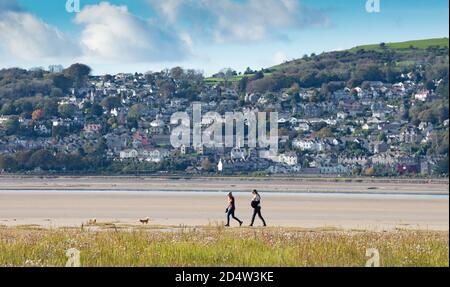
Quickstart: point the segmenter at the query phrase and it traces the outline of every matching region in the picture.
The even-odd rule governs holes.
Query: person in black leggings
[[[258,190],[253,190],[252,193],[253,197],[252,200],[251,205],[254,210],[253,216],[252,219],[250,226],[252,227],[254,223],[257,214],[262,221],[265,228],[265,226],[267,226],[265,221],[261,213],[261,197],[257,191]]]
[[[235,199],[231,192],[229,193],[228,194],[228,206],[226,210],[227,218],[227,224],[224,226],[229,227],[230,225],[230,217],[231,217],[237,221],[238,221],[240,226],[242,226],[243,222],[244,221],[242,221],[236,217],[235,216],[235,211],[236,207],[235,203]]]

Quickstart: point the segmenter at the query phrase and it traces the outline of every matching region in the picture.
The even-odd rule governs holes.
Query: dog
[[[97,221],[94,217],[93,219],[89,219],[88,221],[88,225],[94,225],[98,222]]]
[[[144,218],[146,219],[140,219],[139,221],[143,224],[148,224],[149,222],[149,217]]]

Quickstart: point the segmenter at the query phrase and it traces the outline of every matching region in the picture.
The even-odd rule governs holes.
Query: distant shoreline
[[[184,176],[55,176],[1,175],[0,180],[0,190],[98,190],[125,191],[129,190],[140,191],[247,191],[255,189],[267,192],[331,193],[370,193],[393,194],[431,194],[448,195],[449,179],[438,179],[362,178],[342,178],[290,177],[206,177]]]
[[[221,180],[236,179],[249,180],[247,179],[269,181],[275,179],[291,180],[310,181],[341,182],[392,182],[399,183],[403,182],[418,183],[445,183],[449,184],[449,178],[439,177],[427,178],[387,177],[357,177],[345,176],[347,177],[329,176],[304,175],[298,176],[272,175],[268,176],[238,176],[240,175],[232,176],[196,175],[181,175],[177,174],[157,175],[76,175],[44,174],[40,175],[36,174],[31,175],[25,174],[0,174],[0,180],[3,178],[64,178],[73,179],[88,178],[99,179],[116,178],[131,179],[140,178],[163,179],[184,179],[188,180],[193,179],[208,179]]]

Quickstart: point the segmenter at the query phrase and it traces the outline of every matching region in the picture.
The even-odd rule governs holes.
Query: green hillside
[[[319,55],[307,56],[277,65],[263,70],[265,77],[269,77],[274,73],[280,73],[296,77],[298,73],[304,74],[309,71],[315,78],[317,74],[322,70],[321,77],[330,81],[347,81],[349,78],[349,72],[354,72],[356,66],[371,63],[382,67],[387,63],[391,63],[392,68],[398,73],[406,71],[410,69],[418,62],[423,62],[430,57],[434,58],[439,57],[440,61],[448,59],[449,38],[435,38],[433,39],[428,39],[389,43],[365,45],[355,47],[347,50],[323,53]],[[254,74],[248,75],[237,75],[227,80],[233,83],[239,82],[244,77],[251,78]],[[223,78],[212,77],[206,79],[206,83],[211,84],[217,84],[225,82]],[[309,82],[305,74],[306,79],[302,79],[302,82]],[[327,77],[323,76],[327,73]]]
[[[351,53],[354,54],[359,51],[364,51],[367,53],[376,53],[380,55],[390,52],[395,54],[397,64],[404,65],[410,65],[414,64],[416,60],[425,58],[423,56],[430,54],[427,50],[428,48],[449,49],[449,38],[435,38],[433,39],[416,40],[403,42],[397,42],[381,44],[375,44],[358,46],[347,50],[333,52],[329,52],[318,55],[318,59],[334,57],[347,53]],[[297,59],[278,65],[268,68],[272,71],[277,71],[301,67],[308,62],[309,57],[305,57],[301,59]]]
[[[426,49],[430,47],[449,47],[449,38],[435,38],[433,39],[416,40],[403,42],[385,43],[384,48],[381,44],[377,44],[358,46],[350,50],[354,51],[362,49],[367,50],[373,50],[380,51],[387,48],[392,49],[399,50],[415,48],[422,49]]]

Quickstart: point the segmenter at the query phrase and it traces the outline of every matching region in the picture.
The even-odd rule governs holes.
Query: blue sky
[[[380,0],[381,8],[380,13],[367,13],[365,0],[129,0],[112,0],[106,1],[80,0],[81,8],[80,13],[68,13],[65,8],[67,0],[0,0],[0,68],[16,66],[27,68],[52,64],[68,65],[74,62],[82,62],[91,66],[96,74],[124,72],[143,72],[177,66],[202,70],[208,75],[226,67],[230,67],[242,71],[248,66],[254,69],[266,67],[307,54],[348,48],[363,44],[442,37],[448,37],[449,5],[448,0]]]

